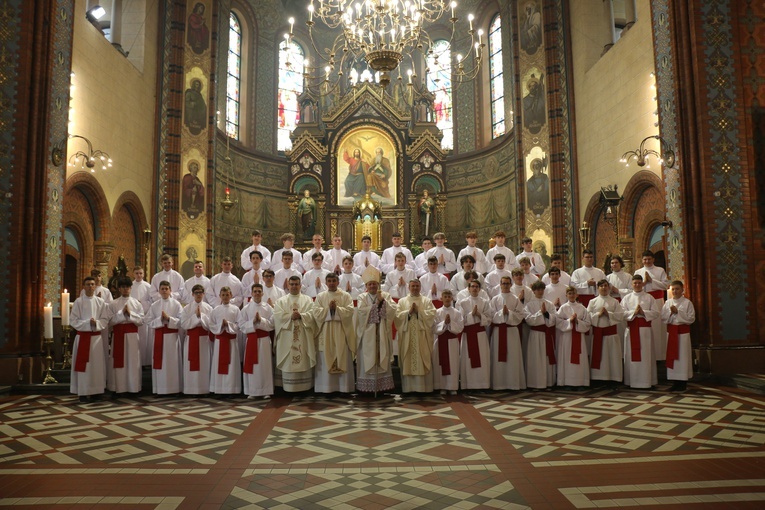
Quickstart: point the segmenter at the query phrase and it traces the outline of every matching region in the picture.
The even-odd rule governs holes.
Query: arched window
[[[502,47],[501,24],[500,16],[496,14],[491,23],[489,29],[489,61],[490,83],[490,104],[492,135],[492,140],[506,133],[505,115],[504,84],[502,54]]]
[[[231,12],[229,18],[229,42],[227,68],[226,97],[226,124],[225,128],[227,135],[235,139],[239,139],[240,133],[240,102],[241,78],[242,34],[241,25],[238,18],[235,13]]]
[[[441,144],[443,149],[450,150],[454,148],[453,123],[452,91],[451,53],[449,42],[444,40],[440,40],[435,42],[432,48],[433,52],[427,56],[427,89],[435,94],[434,110],[436,125],[444,132]]]
[[[278,128],[277,139],[277,150],[282,151],[291,149],[292,145],[290,134],[295,128],[299,119],[299,113],[298,98],[303,91],[304,52],[301,46],[295,42],[289,43],[285,40],[280,46],[279,59],[279,77],[277,102],[278,106],[277,113],[277,124]]]

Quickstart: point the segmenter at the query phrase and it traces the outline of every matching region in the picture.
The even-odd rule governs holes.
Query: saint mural
[[[534,1],[527,1],[524,7],[524,16],[521,24],[520,33],[520,43],[521,49],[530,55],[534,55],[542,43],[542,32],[541,15],[538,4]]]
[[[202,93],[202,81],[197,78],[191,80],[191,87],[186,90],[184,100],[185,105],[184,114],[184,125],[188,128],[192,135],[199,135],[206,126],[207,114],[207,106]]]
[[[188,165],[188,173],[183,176],[182,183],[181,209],[185,212],[190,219],[196,219],[204,209],[205,197],[205,187],[198,175],[201,167],[197,161],[191,161]]]
[[[187,29],[187,43],[195,54],[202,54],[209,48],[209,39],[210,33],[206,23],[204,15],[205,11],[205,6],[202,2],[197,2],[188,18]]]
[[[396,205],[396,164],[395,151],[390,139],[378,130],[369,128],[359,128],[348,134],[339,145],[338,151],[337,184],[336,196],[338,205],[352,205],[367,194],[372,198],[380,201],[383,206]]]
[[[527,207],[533,211],[535,215],[541,215],[550,204],[550,195],[549,176],[545,173],[546,167],[546,159],[535,158],[531,161],[530,166],[532,173],[526,184],[527,190]]]
[[[543,74],[538,79],[533,72],[526,82],[527,94],[522,98],[523,110],[523,122],[524,128],[528,129],[531,134],[538,134],[541,130],[546,121],[545,99],[544,97]]]

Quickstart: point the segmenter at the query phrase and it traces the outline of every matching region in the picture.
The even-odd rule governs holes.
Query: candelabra
[[[69,340],[72,328],[68,325],[63,325],[62,327],[64,336],[63,337],[63,350],[62,369],[67,369],[71,368],[72,354],[70,349]]]
[[[52,346],[55,340],[51,337],[52,338],[44,338],[43,344],[46,349],[46,370],[44,379],[42,384],[54,384],[58,382],[53,376],[51,372],[53,367]]]
[[[643,167],[650,168],[649,156],[653,156],[657,158],[659,163],[664,165],[669,168],[673,167],[676,161],[676,157],[673,149],[671,145],[658,135],[654,135],[644,138],[636,150],[625,152],[621,157],[620,162],[625,163],[626,166],[629,166],[629,161],[634,158],[639,167]],[[646,142],[651,139],[655,139],[659,141],[660,149],[662,153],[645,147]]]

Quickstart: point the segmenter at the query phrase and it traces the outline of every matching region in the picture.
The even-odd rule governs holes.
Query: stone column
[[[601,12],[596,21],[597,31],[597,35],[603,42],[603,49],[601,56],[611,49],[614,43],[615,39],[614,14],[612,0],[603,0]],[[597,15],[596,11],[593,15]]]
[[[118,50],[123,51],[121,43],[122,37],[122,0],[112,0],[110,28],[110,41]]]
[[[94,244],[94,268],[101,271],[102,279],[102,284],[108,282],[111,269],[110,265],[112,253],[115,247],[108,241],[96,241]]]

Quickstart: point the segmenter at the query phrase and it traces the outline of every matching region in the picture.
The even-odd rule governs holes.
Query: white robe
[[[373,251],[362,251],[364,250],[358,252],[353,256],[354,264],[353,272],[358,275],[361,276],[368,266],[372,266],[379,269],[380,261],[380,257]]]
[[[415,257],[413,262],[415,274],[417,278],[418,278],[428,272],[427,261],[427,252],[422,252]]]
[[[621,298],[632,291],[632,287],[631,283],[632,279],[632,275],[622,270],[621,271],[609,273],[606,277],[607,280],[611,286],[611,296],[615,298]]]
[[[623,346],[624,335],[619,330],[620,324],[624,329],[624,310],[616,299],[610,296],[598,296],[589,302],[588,309],[594,336],[594,327],[606,328],[616,325],[618,330],[612,335],[603,335],[602,342],[600,367],[597,368],[591,364],[591,380],[601,380],[622,382],[623,378],[624,359]],[[601,315],[602,308],[606,308],[606,313]],[[589,353],[592,359],[592,352]]]
[[[560,282],[556,284],[551,283],[546,285],[545,289],[544,298],[549,301],[556,305],[556,309],[562,305],[567,302],[566,291],[567,287]]]
[[[494,256],[498,254],[504,254],[506,259],[505,269],[510,271],[514,268],[519,267],[516,256],[512,250],[506,246],[495,246],[492,248],[485,254],[489,264],[489,271],[493,271],[497,267],[494,263]]]
[[[110,290],[106,287],[102,285],[95,287],[94,296],[100,298],[104,301],[106,305],[109,305],[114,299],[112,295]],[[80,294],[80,297],[86,297],[85,290],[83,289]]]
[[[252,286],[255,282],[255,276],[257,275],[258,282],[262,285],[264,284],[263,275],[263,269],[254,270],[252,268],[244,274],[241,281],[242,293],[242,306],[244,306],[251,301]]]
[[[396,269],[391,270],[386,276],[385,281],[382,287],[382,290],[390,294],[392,298],[399,299],[405,297],[408,293],[408,285],[411,280],[416,278],[415,271],[405,267],[404,271]],[[403,279],[403,284],[401,283],[401,279]]]
[[[306,272],[303,276],[301,290],[302,293],[314,299],[318,294],[327,290],[326,281],[326,276],[332,272],[323,268],[321,269],[312,269]],[[318,277],[320,284],[318,288],[316,285],[316,281]]]
[[[253,251],[259,251],[262,256],[261,267],[268,267],[271,263],[271,251],[261,244],[256,246],[252,245],[244,249],[240,256],[240,264],[243,270],[246,271],[250,270],[252,266],[250,258],[250,253]]]
[[[433,370],[433,383],[434,389],[455,391],[459,389],[460,371],[460,343],[463,327],[463,317],[461,311],[453,306],[448,307],[444,306],[436,311],[434,327],[434,342],[432,366]],[[442,360],[440,350],[442,341],[447,343],[448,360]],[[440,339],[438,337],[447,333],[455,334],[456,338]],[[443,374],[442,364],[448,364],[449,374]],[[451,323],[444,322],[448,315]]]
[[[449,281],[444,275],[438,272],[428,272],[419,278],[421,285],[421,295],[427,297],[432,301],[436,300],[440,301],[442,291],[450,288]],[[433,285],[435,285],[435,293],[433,293]]]
[[[559,282],[565,286],[570,286],[571,276],[567,272],[561,269],[560,274]],[[551,284],[551,279],[548,271],[540,280],[547,285]]]
[[[664,297],[669,286],[669,281],[666,273],[664,269],[655,265],[649,268],[643,267],[636,270],[634,274],[642,276],[645,283],[646,278],[646,273],[650,273],[652,281],[644,285],[644,292],[649,293],[655,292],[656,296],[652,296],[657,300],[657,304],[659,311],[663,306],[665,301]],[[665,360],[666,355],[667,337],[666,327],[659,320],[652,323],[653,341],[654,355],[656,360]]]
[[[317,360],[315,374],[314,391],[318,393],[330,393],[335,392],[350,393],[354,391],[355,385],[353,362],[356,346],[356,332],[353,324],[355,311],[350,294],[338,289],[334,292],[326,291],[319,294],[314,303],[313,313],[317,327]],[[330,311],[330,301],[336,301],[336,309],[334,315]]]
[[[571,285],[577,289],[579,296],[589,296],[593,297],[598,294],[597,287],[597,282],[606,278],[604,272],[600,269],[594,266],[589,268],[583,266],[574,271],[571,276]],[[591,279],[595,281],[595,285],[589,285],[588,282]]]
[[[643,327],[639,329],[640,355],[640,361],[634,361],[631,350],[631,333],[629,327],[629,323],[637,318],[635,314],[638,304],[642,307],[644,319],[650,322],[659,321],[661,309],[655,299],[644,291],[639,293],[633,292],[625,296],[621,301],[621,305],[625,311],[625,318],[628,322],[624,342],[624,384],[634,388],[650,388],[658,383],[652,338],[653,325],[649,327]]]
[[[427,251],[427,259],[434,255],[439,261],[437,272],[443,274],[449,274],[457,270],[459,266],[453,251],[447,247],[441,246],[436,246]],[[441,259],[442,256],[444,260],[442,264]]]
[[[523,322],[525,315],[524,305],[512,293],[500,294],[491,299],[490,306],[493,316],[491,355],[491,371],[492,381],[491,388],[495,390],[520,390],[526,388],[526,377],[524,367],[521,340],[522,335],[517,326]],[[499,350],[500,344],[499,331],[502,324],[507,325],[507,361],[499,361]],[[508,314],[504,315],[504,306],[508,307]]]
[[[210,284],[210,280],[207,276],[203,275],[200,277],[193,276],[185,281],[181,294],[181,298],[180,300],[183,305],[187,305],[195,301],[192,290],[195,285],[203,285],[206,294]],[[208,298],[205,295],[205,300]]]
[[[666,325],[689,325],[695,322],[695,310],[691,301],[683,296],[678,299],[670,298],[664,303],[661,314],[661,322]],[[667,367],[667,379],[672,380],[687,381],[693,377],[692,352],[690,333],[683,333],[678,335],[678,359],[674,360],[674,368]],[[677,313],[673,314],[670,309],[673,305],[678,309]]]
[[[590,331],[590,317],[585,307],[580,302],[564,302],[557,313],[558,318],[556,323],[557,333],[556,341],[557,347],[557,385],[562,386],[590,386],[590,370],[588,353],[586,341],[586,333]],[[574,347],[573,331],[580,333],[579,343],[580,353],[576,362],[571,360]],[[571,318],[575,313],[577,317],[576,323],[572,322]]]
[[[277,300],[286,294],[286,293],[281,287],[277,287],[274,283],[270,288],[264,285],[263,286],[263,291],[262,302],[269,304],[273,308]],[[267,303],[270,298],[271,303]]]
[[[150,333],[152,340],[152,353],[154,349],[154,340],[155,330],[164,326],[170,330],[164,333],[162,351],[161,368],[154,368],[154,365],[160,361],[152,355],[152,392],[156,394],[176,394],[182,392],[181,361],[181,346],[179,334],[180,319],[182,308],[181,303],[172,297],[167,299],[160,299],[153,303],[145,319],[151,328]],[[162,315],[163,310],[169,317],[167,324],[163,323]]]
[[[452,276],[452,277],[449,281],[451,290],[455,295],[462,290],[467,289],[467,283],[464,276],[465,272],[462,270],[460,270]],[[482,274],[478,273],[478,280],[481,284],[482,289],[489,289],[485,283],[485,279]]]
[[[304,271],[308,271],[313,268],[313,263],[312,258],[313,254],[317,252],[316,248],[311,248],[303,254],[302,259],[302,267]],[[323,255],[322,268],[329,271],[332,269],[329,262],[328,257],[329,251],[321,249],[320,252]]]
[[[270,269],[274,271],[283,268],[282,259],[282,254],[286,251],[292,252],[293,256],[292,266],[302,272],[304,269],[302,266],[302,254],[297,249],[293,248],[287,249],[281,248],[273,253],[270,264],[264,265],[261,261],[261,269]]]
[[[108,319],[104,317],[106,305],[103,300],[95,296],[91,297],[80,297],[75,300],[70,316],[70,325],[76,332],[96,332],[100,334],[90,336],[90,346],[84,372],[76,372],[76,362],[80,349],[81,338],[79,333],[75,338],[73,346],[70,386],[70,392],[82,396],[103,394],[106,386],[106,375],[105,362],[107,350],[100,332],[106,329],[108,324]],[[91,325],[91,318],[96,320],[95,325]]]
[[[404,253],[406,257],[406,266],[409,268],[414,270],[414,261],[410,250],[403,246],[396,247],[392,246],[385,249],[380,260],[379,268],[382,273],[386,274],[395,268],[395,255],[400,252]]]
[[[476,261],[475,264],[475,271],[482,275],[489,272],[491,263],[487,259],[485,254],[481,248],[467,246],[458,253],[456,260],[457,260],[458,264],[464,255],[470,255],[474,257]]]
[[[460,385],[462,389],[488,389],[491,384],[491,353],[487,329],[491,323],[492,315],[489,300],[484,298],[471,296],[457,303],[457,307],[463,315],[463,328],[460,352]],[[469,335],[466,328],[476,325],[481,327],[477,335],[478,360],[471,359],[470,352]],[[472,314],[473,309],[477,306],[479,314],[478,318]],[[473,364],[479,365],[474,368]]]
[[[283,290],[286,295],[287,291],[286,288],[288,279],[293,276],[296,276],[302,280],[303,273],[299,270],[292,266],[289,268],[284,268],[280,269],[275,272],[274,283],[273,285]]]
[[[148,282],[142,280],[139,282],[134,280],[131,290],[131,296],[141,302],[143,309],[144,317],[148,312],[152,303],[150,294],[151,286]],[[149,327],[145,322],[139,328],[139,350],[141,357],[141,365],[146,366],[151,364],[151,356],[152,354]]]
[[[354,318],[357,338],[357,386],[359,391],[364,392],[386,391],[395,389],[391,366],[393,355],[392,327],[397,307],[388,293],[382,292],[383,306],[380,315],[384,314],[379,323],[369,323],[372,307],[377,305],[377,296],[367,293],[363,293],[359,296],[357,310]],[[378,328],[379,330],[379,348],[378,345]]]
[[[137,393],[141,391],[141,357],[139,343],[139,331],[125,333],[122,348],[123,365],[120,369],[115,367],[116,343],[116,337],[115,326],[133,324],[138,330],[143,324],[144,316],[142,304],[136,299],[129,297],[120,297],[105,307],[104,317],[109,320],[110,329],[112,329],[112,340],[107,367],[107,388],[111,391],[118,393]],[[126,305],[130,314],[126,317],[123,311]]]
[[[432,303],[428,298],[421,295],[416,297],[409,295],[399,300],[395,321],[398,332],[399,348],[399,363],[401,368],[402,392],[433,392],[432,356],[433,342],[433,326],[436,310]],[[412,303],[416,303],[419,311],[415,314],[409,315]]]
[[[546,270],[546,266],[543,259],[541,255],[535,252],[527,252],[523,251],[516,256],[516,260],[520,266],[520,259],[524,257],[528,257],[531,263],[531,272],[536,275],[540,277],[544,274]]]
[[[341,249],[330,248],[332,249],[329,249],[325,258],[326,263],[329,267],[330,272],[340,273],[343,272],[343,258],[350,255],[348,251]]]
[[[168,271],[163,270],[153,275],[151,281],[150,296],[152,303],[161,299],[159,291],[159,283],[162,281],[166,281],[170,283],[171,293],[171,297],[179,301],[181,300],[185,281],[183,277],[175,270],[172,269]]]
[[[209,330],[215,337],[211,367],[209,392],[217,394],[238,394],[242,392],[242,382],[241,359],[238,335],[239,330],[238,326],[240,311],[236,305],[229,303],[228,305],[222,304],[215,307],[209,317]],[[221,350],[225,348],[223,342],[227,342],[230,353],[228,364],[221,364]],[[220,338],[224,334],[234,335],[234,338]],[[228,322],[225,328],[223,324],[224,319]]]
[[[303,294],[294,295],[288,294],[278,300],[274,309],[274,318],[276,350],[276,368],[281,371],[282,382],[284,390],[290,392],[297,392],[312,389],[314,381],[313,372],[316,363],[315,322],[311,314],[313,303],[311,298]],[[294,322],[291,318],[294,309],[302,315]]]
[[[209,317],[213,310],[212,306],[205,302],[197,303],[195,301],[183,308],[181,316],[181,324],[185,337],[182,350],[182,359],[183,389],[185,394],[194,395],[208,395],[210,388],[210,371],[212,355],[213,338],[209,331]],[[204,328],[200,331],[198,348],[199,370],[191,371],[190,356],[190,344],[189,331],[198,327]],[[200,318],[195,314],[198,308],[200,312]]]
[[[206,301],[214,308],[221,304],[220,294],[222,287],[229,287],[232,295],[229,303],[239,308],[243,301],[243,293],[241,280],[232,273],[221,272],[215,275],[210,279],[210,283],[206,293]]]
[[[500,285],[503,277],[511,277],[511,272],[505,269],[494,269],[487,274],[485,278],[485,285],[484,287],[490,297],[495,297],[501,293]]]
[[[531,388],[547,388],[555,385],[557,369],[556,365],[551,363],[547,353],[547,347],[546,336],[544,332],[530,329],[525,355],[526,359],[527,386]],[[530,327],[539,326],[556,327],[557,317],[554,305],[549,301],[537,298],[532,294],[531,299],[526,299],[525,310],[525,321]],[[541,311],[542,302],[546,303],[547,319]]]
[[[272,352],[272,344],[270,336],[259,336],[256,332],[272,332],[274,328],[274,317],[273,308],[264,302],[258,303],[252,301],[241,310],[238,326],[246,339],[245,352],[243,361],[247,362],[243,368],[244,393],[249,396],[268,396],[274,394],[274,386]],[[246,352],[250,351],[257,352],[257,363],[252,365],[251,373],[246,365],[250,363]],[[259,313],[260,319],[256,324],[254,320]]]
[[[350,294],[353,300],[357,300],[359,295],[365,291],[365,285],[362,278],[353,272],[349,273],[342,272],[339,277],[339,283],[338,288]]]

